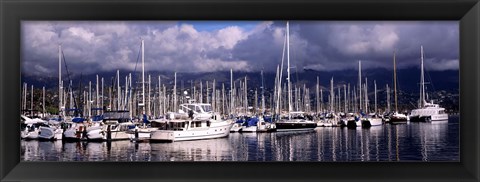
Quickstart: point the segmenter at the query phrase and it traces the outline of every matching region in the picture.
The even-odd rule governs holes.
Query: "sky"
[[[21,60],[22,74],[53,76],[58,75],[58,46],[61,45],[65,60],[71,73],[90,74],[118,70],[139,71],[142,65],[139,56],[142,38],[145,44],[145,71],[208,72],[235,70],[253,72],[264,70],[268,72],[275,72],[277,65],[281,64],[282,55],[286,56],[283,49],[285,43],[286,21],[21,21]],[[290,21],[289,45],[290,49],[290,63],[292,67],[322,71],[332,71],[358,69],[358,60],[362,60],[362,69],[379,68],[393,69],[393,53],[395,50],[397,66],[400,69],[420,66],[420,46],[423,45],[425,66],[427,70],[459,70],[459,21]]]

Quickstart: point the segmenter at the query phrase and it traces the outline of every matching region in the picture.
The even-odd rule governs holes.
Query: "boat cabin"
[[[202,129],[210,127],[210,123],[211,124],[209,120],[197,120],[199,121],[191,120],[171,120],[164,123],[162,128],[166,130],[180,131],[193,130],[198,129]]]
[[[106,124],[117,124],[131,121],[130,114],[128,110],[118,110],[116,111],[105,111],[103,115],[103,122]]]

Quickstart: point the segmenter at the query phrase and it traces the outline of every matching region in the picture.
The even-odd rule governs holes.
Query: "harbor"
[[[256,71],[239,71],[236,66],[225,67],[221,70],[197,73],[175,69],[161,72],[148,67],[146,54],[154,45],[145,43],[149,39],[142,38],[137,41],[136,59],[131,62],[130,69],[117,69],[109,73],[78,74],[64,51],[69,49],[68,45],[58,44],[56,48],[56,60],[58,75],[43,79],[44,86],[38,88],[39,83],[30,83],[23,77],[21,100],[20,132],[21,142],[21,160],[28,161],[459,161],[459,129],[458,102],[458,86],[448,91],[436,92],[433,84],[440,81],[432,79],[425,66],[432,58],[422,45],[415,47],[415,66],[419,68],[412,71],[418,77],[407,82],[398,78],[410,76],[403,71],[398,71],[398,63],[403,61],[397,54],[404,49],[391,49],[386,72],[392,79],[372,74],[372,69],[364,66],[370,62],[360,60],[350,61],[348,74],[333,74],[326,78],[321,71],[300,70],[296,65],[295,47],[290,45],[290,26],[288,20],[281,29],[282,49],[276,50],[281,57],[268,71],[263,67]]]
[[[403,161],[458,161],[460,155],[457,147],[459,142],[458,133],[459,129],[458,116],[453,116],[448,122],[432,124],[428,123],[411,123],[403,125],[386,125],[365,129],[351,129],[336,127],[319,127],[312,131],[286,133],[282,132],[264,133],[231,133],[228,137],[224,138],[167,143],[150,143],[146,142],[136,143],[128,141],[99,142],[25,141],[21,141],[21,161],[271,161],[323,161],[328,162],[341,161],[345,162],[354,161],[374,162]]]

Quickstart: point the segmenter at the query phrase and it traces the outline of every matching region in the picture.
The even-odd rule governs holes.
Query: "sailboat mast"
[[[59,117],[60,117],[62,110],[63,96],[62,96],[63,91],[62,91],[63,89],[61,73],[62,72],[61,67],[61,45],[59,45],[58,48],[58,56],[59,66],[58,64],[59,68]]]
[[[142,61],[142,105],[141,103],[142,109],[142,119],[144,114],[145,116],[145,71],[144,54],[144,39],[142,39],[141,42]]]
[[[423,45],[421,47],[421,90],[420,107],[423,107],[425,102],[425,89],[424,84],[425,86],[424,77],[424,64],[423,62],[424,60]]]
[[[362,79],[361,72],[361,62],[359,59],[358,63],[359,67],[358,78],[359,82],[358,80],[359,97],[359,111],[361,110],[362,106],[362,84],[361,77]]]
[[[375,111],[373,112],[377,113],[377,89],[376,80],[374,80],[374,96],[375,100],[374,104],[376,105],[374,105]]]
[[[288,107],[289,119],[291,119],[291,117],[290,113],[292,110],[291,104],[292,102],[291,92],[290,69],[289,45],[289,23],[288,20],[286,25],[287,47],[287,78],[288,84],[287,82],[288,92]]]
[[[234,112],[234,107],[233,103],[234,105],[233,98],[234,98],[233,91],[233,71],[231,68],[230,73],[230,79],[231,77],[230,82],[230,111],[231,109],[230,114],[233,114]]]
[[[120,94],[121,92],[120,83],[119,70],[117,70],[117,110],[120,110],[121,105],[120,107],[121,98]]]
[[[330,112],[334,112],[333,108],[334,106],[333,107],[334,97],[333,82],[333,78],[332,76],[330,83],[331,88],[330,91]]]
[[[397,79],[396,74],[396,64],[395,49],[394,51],[393,61],[394,63],[394,92],[395,108],[395,112],[398,112],[397,101],[397,92],[396,83]]]

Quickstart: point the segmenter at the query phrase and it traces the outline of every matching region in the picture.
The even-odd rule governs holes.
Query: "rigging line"
[[[138,63],[140,58],[141,48],[141,43],[140,46],[137,56],[137,58],[133,74],[132,79],[133,80],[135,80],[136,75],[136,71]],[[129,96],[132,91],[132,89],[131,84],[132,86],[131,82],[130,85],[129,94],[127,94],[127,104],[125,104],[125,109],[126,109],[128,102]],[[133,88],[133,93],[135,93],[136,89],[136,87]]]
[[[75,98],[75,93],[73,92],[72,83],[71,85],[72,80],[70,76],[70,75],[67,63],[66,64],[66,60],[63,50],[61,50],[63,60],[67,74],[68,78],[70,83],[69,84],[70,89],[72,90],[72,94],[73,98]],[[74,103],[75,106],[78,110],[78,106],[76,102],[76,99],[74,99]]]

